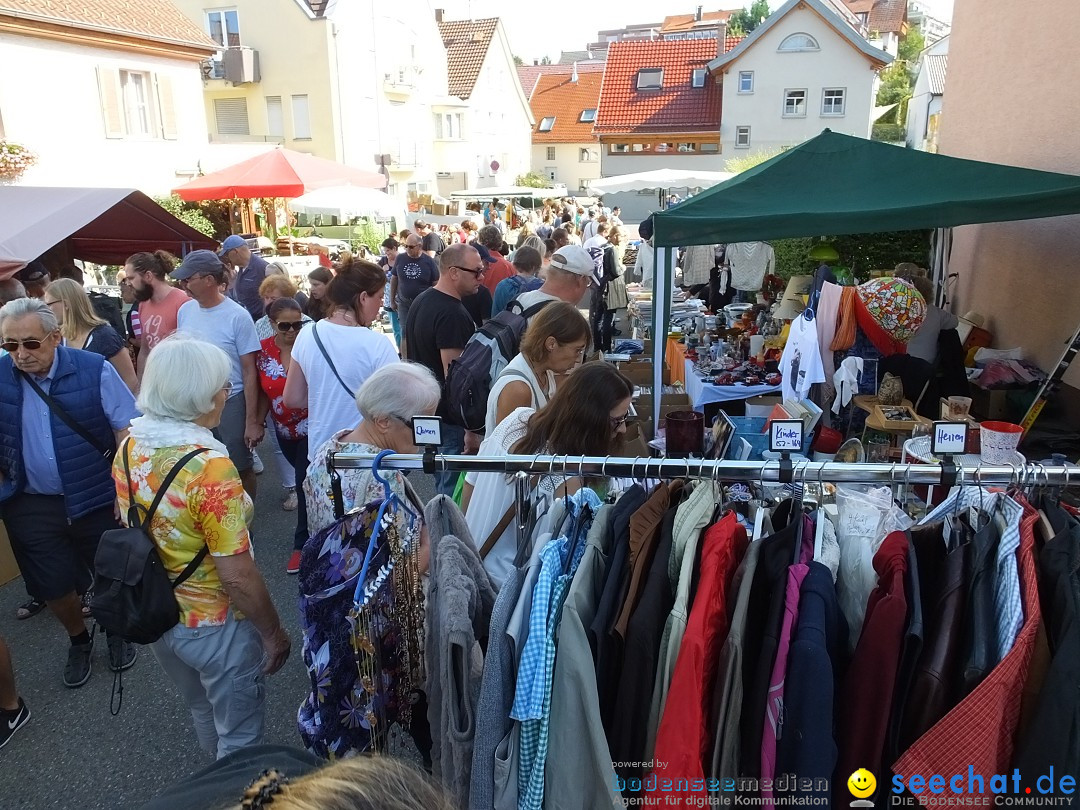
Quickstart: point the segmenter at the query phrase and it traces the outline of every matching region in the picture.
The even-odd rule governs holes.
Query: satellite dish
[[[500,164],[497,160],[493,160],[490,165],[490,167],[493,172],[497,172],[500,168]]]

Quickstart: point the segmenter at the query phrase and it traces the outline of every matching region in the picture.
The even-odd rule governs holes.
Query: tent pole
[[[652,399],[653,409],[653,439],[660,429],[660,416],[663,387],[663,370],[666,350],[670,305],[670,293],[674,254],[670,247],[661,247],[656,250],[654,265],[653,296],[653,320],[652,329],[653,351],[653,395]]]

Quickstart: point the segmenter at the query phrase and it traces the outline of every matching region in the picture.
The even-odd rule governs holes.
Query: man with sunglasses
[[[390,298],[396,308],[402,332],[406,334],[405,330],[412,304],[419,295],[431,287],[438,281],[440,273],[436,260],[423,251],[422,237],[416,234],[410,234],[405,241],[405,251],[397,255],[391,270],[390,287]]]
[[[222,287],[227,275],[225,267],[218,255],[208,250],[197,250],[188,254],[170,275],[180,282],[192,299],[178,310],[178,330],[207,341],[223,349],[229,356],[232,366],[229,381],[232,390],[223,410],[219,427],[214,430],[226,446],[246,491],[254,500],[256,493],[256,475],[252,450],[263,438],[265,427],[258,414],[258,376],[256,358],[261,346],[256,329],[247,309],[223,294]],[[264,307],[260,297],[258,306]]]
[[[460,356],[476,326],[461,300],[477,292],[487,265],[472,245],[456,244],[446,248],[440,258],[440,274],[437,283],[414,300],[405,329],[405,346],[408,360],[422,364],[432,371],[444,392],[435,415],[446,417],[445,384],[447,371],[451,362]],[[444,421],[442,427],[443,443],[439,451],[446,454],[459,454],[466,448],[466,431]],[[435,473],[437,492],[451,496],[458,476],[457,472]],[[479,447],[479,438],[470,433],[469,448]]]
[[[28,590],[46,602],[71,639],[62,682],[71,689],[84,685],[90,677],[93,639],[86,629],[76,589],[88,570],[92,570],[101,533],[118,527],[111,458],[133,419],[138,414],[133,396],[111,364],[99,355],[62,347],[58,322],[50,308],[38,299],[26,298],[9,302],[0,309],[0,345],[7,353],[0,361],[0,512]],[[136,649],[118,637],[108,638],[109,666],[116,672],[134,665]]]

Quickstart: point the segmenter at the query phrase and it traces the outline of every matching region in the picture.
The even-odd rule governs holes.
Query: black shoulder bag
[[[84,427],[74,420],[63,408],[58,401],[48,394],[35,382],[31,376],[24,372],[20,372],[37,395],[45,402],[52,412],[100,453],[106,461],[111,461],[116,452],[115,446],[106,447]]]

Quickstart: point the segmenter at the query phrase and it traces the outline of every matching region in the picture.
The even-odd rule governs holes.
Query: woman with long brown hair
[[[625,430],[633,391],[633,384],[613,366],[600,360],[582,365],[573,371],[541,410],[520,407],[502,421],[480,446],[479,456],[552,454],[605,456],[614,455]],[[466,475],[462,501],[466,519],[478,546],[491,548],[484,558],[484,565],[496,582],[502,583],[512,566],[519,562],[515,526],[504,518],[514,505],[514,481],[504,473],[470,473]],[[587,480],[560,472],[556,475],[540,476],[533,488],[533,499],[550,501],[588,486],[606,495],[607,481]]]
[[[303,313],[316,322],[328,315],[329,303],[326,297],[326,289],[335,276],[329,269],[320,266],[309,273],[308,278],[309,283],[308,300]]]
[[[368,328],[378,315],[382,305],[386,276],[380,266],[365,260],[353,258],[340,268],[326,288],[325,297],[330,311],[324,319],[302,329],[293,346],[292,363],[283,394],[283,403],[286,408],[309,409],[309,454],[341,429],[354,427],[358,422],[354,398],[361,384],[377,369],[399,360],[391,342]]]

